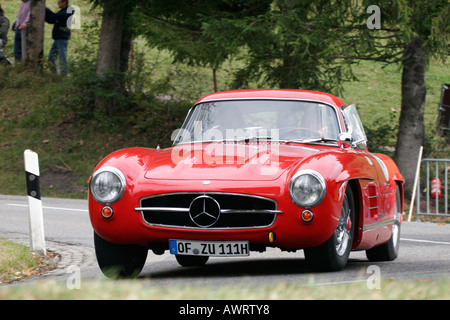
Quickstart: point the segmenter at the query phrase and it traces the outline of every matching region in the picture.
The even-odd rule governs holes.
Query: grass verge
[[[450,298],[450,279],[415,281],[395,281],[387,279],[381,281],[379,288],[370,289],[365,279],[357,282],[333,285],[316,285],[313,281],[308,285],[303,285],[283,282],[271,285],[239,285],[216,287],[198,285],[186,286],[151,286],[151,279],[146,281],[91,281],[81,282],[81,289],[70,289],[63,283],[58,283],[54,281],[40,282],[25,286],[4,287],[0,288],[0,299],[23,300],[109,300],[446,300]]]
[[[23,245],[4,239],[0,239],[0,284],[8,283],[27,278],[34,275],[39,275],[51,270],[55,267],[55,261],[59,259],[59,255],[49,251],[46,257],[42,257],[30,252],[29,248]]]
[[[10,282],[21,278],[26,277],[34,273],[37,268],[38,264],[36,257],[30,253],[28,248],[25,246],[8,241],[9,240],[0,239],[0,283]]]

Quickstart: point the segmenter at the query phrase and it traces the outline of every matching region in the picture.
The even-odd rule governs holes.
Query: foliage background
[[[225,90],[235,86],[235,76],[242,67],[244,54],[226,59],[219,65],[207,64],[203,66],[195,65],[184,59],[177,59],[165,48],[151,48],[144,37],[135,38],[129,72],[126,76],[127,95],[119,95],[112,89],[113,76],[100,79],[95,74],[96,54],[99,40],[100,10],[96,8],[92,9],[89,0],[79,0],[70,2],[81,8],[81,30],[73,30],[69,47],[70,75],[66,79],[53,75],[45,68],[39,73],[26,72],[20,65],[10,68],[0,67],[0,194],[24,194],[26,189],[23,168],[23,150],[31,149],[39,153],[41,168],[43,196],[86,197],[87,180],[96,164],[105,156],[116,149],[131,146],[166,147],[171,145],[170,137],[172,132],[180,126],[190,106],[200,97],[214,91],[213,66],[216,70],[218,90]],[[353,74],[358,81],[345,81],[339,95],[347,104],[356,103],[369,138],[369,150],[377,152],[382,152],[392,156],[394,152],[400,107],[400,67],[396,65],[385,66],[377,62],[363,61],[353,66]],[[427,71],[427,96],[425,112],[426,138],[425,156],[440,158],[450,158],[449,142],[436,135],[437,106],[440,98],[442,84],[450,82],[450,65],[432,60]],[[12,23],[17,12],[20,2],[15,0],[2,0],[2,5]],[[93,107],[98,96],[103,99],[116,98],[114,110]],[[51,43],[51,26],[46,24],[44,56],[48,54]],[[10,31],[8,44],[5,50],[8,56],[12,56],[13,33]],[[261,86],[256,79],[248,79],[246,86],[253,87]],[[56,1],[46,1],[49,7],[56,10]]]

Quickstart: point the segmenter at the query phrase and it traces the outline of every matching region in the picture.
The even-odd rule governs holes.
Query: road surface
[[[306,265],[302,251],[291,253],[282,252],[277,249],[269,249],[263,253],[251,253],[250,257],[240,258],[211,258],[203,268],[184,268],[178,265],[174,257],[167,253],[158,257],[150,251],[145,267],[138,278],[147,280],[148,286],[169,285],[184,285],[207,284],[211,286],[233,285],[246,283],[268,285],[280,282],[293,282],[299,284],[308,284],[312,281],[317,284],[329,284],[365,281],[371,275],[369,267],[375,265],[379,268],[382,278],[405,280],[436,280],[450,276],[450,225],[441,225],[433,223],[403,222],[401,233],[401,244],[399,257],[393,262],[372,263],[367,260],[364,252],[352,252],[347,266],[342,272],[322,273],[312,273]],[[71,275],[66,269],[72,266],[80,268],[82,280],[99,279],[104,278],[97,265],[93,245],[93,232],[89,219],[86,200],[79,200],[43,198],[44,228],[48,249],[60,252],[63,257],[57,270],[45,277],[64,281]],[[0,237],[13,239],[27,243],[29,236],[27,197],[0,195]]]

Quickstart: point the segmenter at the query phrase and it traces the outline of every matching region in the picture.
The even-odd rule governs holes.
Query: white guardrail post
[[[46,255],[46,251],[44,231],[43,214],[41,197],[40,192],[40,175],[38,154],[30,150],[24,150],[24,157],[26,176],[29,211],[30,242],[30,251],[42,255]]]

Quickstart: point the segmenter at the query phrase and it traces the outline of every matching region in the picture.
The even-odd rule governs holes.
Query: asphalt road
[[[240,284],[267,285],[279,282],[292,282],[300,284],[329,284],[366,281],[373,273],[371,266],[377,266],[382,278],[417,281],[431,279],[436,280],[450,276],[450,225],[442,225],[431,223],[403,222],[401,233],[401,244],[399,257],[395,261],[372,263],[367,260],[364,252],[352,252],[347,266],[342,272],[324,273],[313,273],[307,268],[302,251],[294,253],[286,253],[276,249],[270,249],[263,253],[251,253],[250,257],[242,258],[211,258],[203,268],[184,268],[178,265],[174,257],[167,253],[159,257],[150,252],[145,266],[139,277],[150,286],[206,284],[210,286],[218,286]],[[59,270],[46,277],[64,281],[72,274],[64,270],[69,266],[78,266],[81,270],[82,280],[99,279],[104,278],[96,263],[93,245],[93,232],[88,216],[87,201],[62,199],[44,198],[43,203],[45,236],[48,247],[62,254],[64,263],[59,266]],[[27,240],[29,233],[27,199],[26,197],[0,195],[0,237]]]

